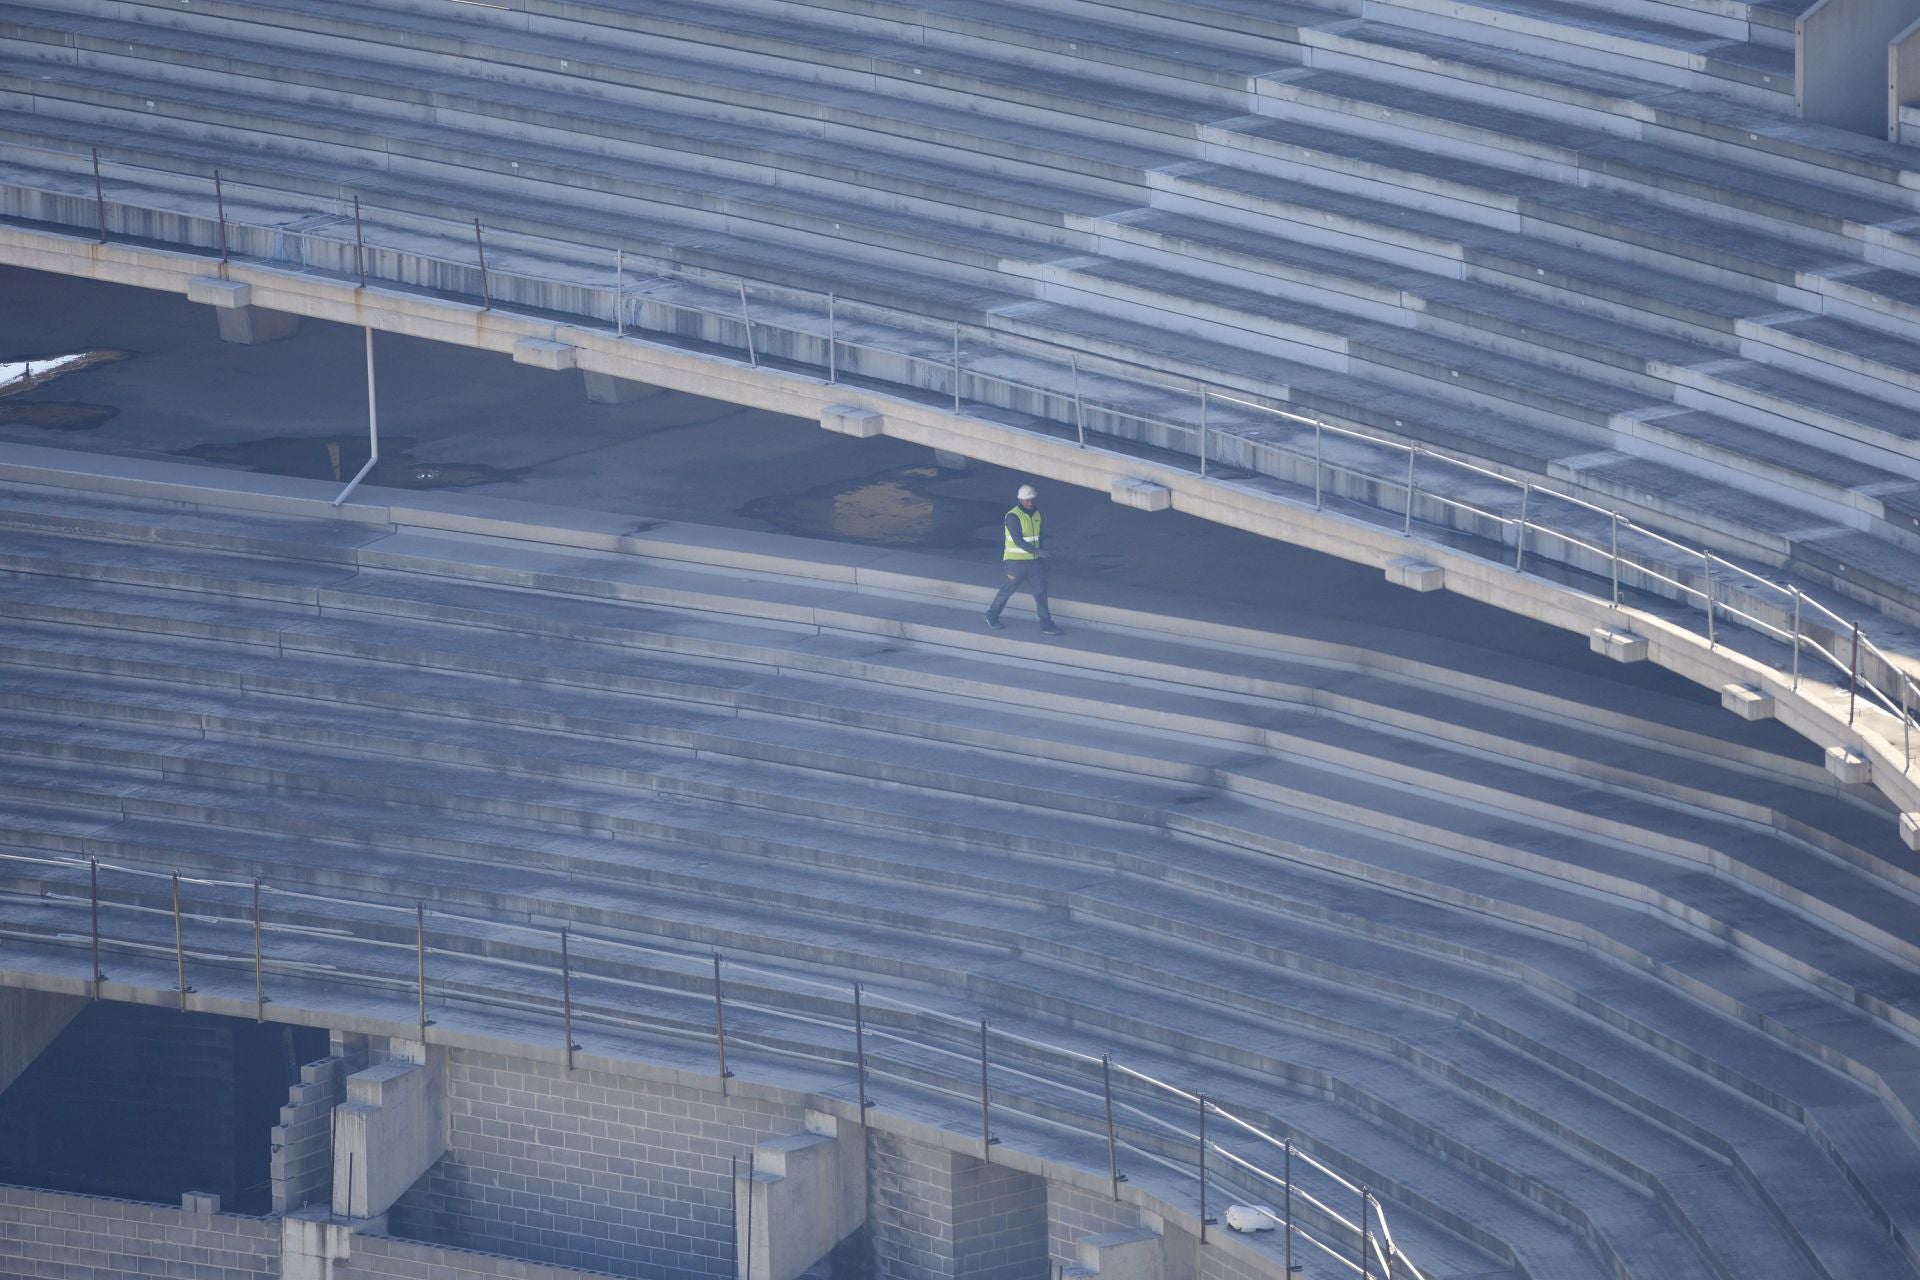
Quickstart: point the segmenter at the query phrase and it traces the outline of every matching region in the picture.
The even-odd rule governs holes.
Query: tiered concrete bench
[[[468,213],[502,229],[542,235],[923,312],[1284,400],[1301,409],[1577,488],[1908,619],[1920,618],[1920,452],[1909,418],[1919,400],[1909,151],[1781,120],[1779,14],[1764,5],[1624,17],[1577,5],[1388,6],[1362,20],[1337,8],[1266,12],[1225,4],[1087,4],[1070,15],[1014,5],[792,5],[778,19],[713,5],[574,6],[558,11],[220,0],[215,4],[0,8],[0,79],[33,109],[0,120],[13,136],[143,159],[186,176],[147,195],[204,204],[203,175],[220,167],[242,212],[285,223],[352,190],[366,199],[375,242],[430,243],[451,258]]]
[[[11,850],[307,889],[368,907],[276,905],[286,918],[394,940],[392,987],[330,997],[407,1003],[411,920],[370,909],[377,902],[661,943],[823,976],[862,977],[928,1006],[1143,1066],[1256,1108],[1387,1195],[1397,1234],[1430,1275],[1897,1276],[1917,1269],[1912,900],[1920,891],[1875,800],[1838,790],[1791,739],[1692,701],[1406,633],[1170,631],[1150,614],[1065,601],[1066,642],[979,633],[977,590],[914,558],[671,525],[620,542],[457,499],[296,519],[322,503],[240,494],[236,511],[176,480],[101,493],[32,485],[0,488],[0,844]],[[4,861],[0,924],[9,952],[57,967],[84,960],[84,868]],[[587,1010],[636,1002],[665,1034],[708,1026],[697,964],[589,956],[576,994]],[[552,998],[484,961],[552,955],[553,939],[485,929],[435,942],[442,991],[525,990],[530,1008]],[[245,896],[197,889],[193,928],[245,948]],[[966,1090],[950,1060],[888,1048],[895,1075]],[[166,882],[152,882],[148,924],[164,980]],[[742,1012],[741,1036],[807,1044],[803,1032]],[[338,959],[320,934],[282,961]],[[114,956],[115,977],[143,972],[138,956]]]

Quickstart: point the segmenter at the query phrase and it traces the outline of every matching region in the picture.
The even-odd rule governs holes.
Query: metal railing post
[[[98,148],[94,146],[91,150],[93,172],[96,190],[96,208],[98,224],[98,238],[100,243],[105,244],[108,239],[100,161]]]
[[[1516,540],[1516,560],[1514,568],[1516,573],[1523,570],[1528,524],[1528,516],[1532,486],[1530,482],[1523,482],[1522,504]]]
[[[172,910],[174,927],[177,974],[178,1006],[181,1012],[186,1012],[189,988],[186,981],[182,915],[180,902],[179,873],[176,868],[172,873]]]
[[[574,1042],[570,981],[569,927],[563,926],[560,936],[561,945],[563,1010],[563,1029],[566,1071],[574,1070],[574,1053],[579,1046]]]
[[[831,290],[828,295],[828,354],[829,384],[837,384],[837,302],[835,294]]]
[[[1360,1272],[1361,1280],[1369,1280],[1369,1267],[1368,1232],[1370,1204],[1371,1198],[1369,1189],[1363,1185],[1361,1189],[1361,1212],[1359,1222],[1359,1238]]]
[[[220,171],[216,169],[213,174],[216,198],[216,206],[220,255],[220,261],[224,267],[229,261],[229,251],[224,211],[223,183]]]
[[[1796,586],[1792,586],[1793,610],[1792,691],[1797,693],[1800,681],[1802,640],[1801,621],[1802,591]]]
[[[755,1176],[755,1151],[750,1149],[748,1154],[747,1195],[747,1224],[745,1262],[741,1280],[751,1280],[752,1246],[753,1233],[752,1226],[753,1191]]]
[[[366,285],[365,251],[361,200],[357,195],[353,198],[354,210],[356,269],[360,288],[364,289]]]
[[[854,1024],[856,1043],[857,1089],[861,1116],[864,1124],[865,1111],[871,1104],[867,1095],[867,1069],[864,1048],[864,1025],[861,984],[857,982],[853,983],[854,1002]]]
[[[426,1045],[429,1022],[427,1010],[426,939],[424,925],[424,904],[416,901],[416,972],[417,1010],[419,1033],[422,1045]]]
[[[480,221],[477,217],[473,220],[483,302],[483,310],[491,310],[490,288]]]
[[[97,1001],[100,997],[100,987],[106,976],[101,970],[99,958],[100,946],[98,876],[98,857],[89,859],[90,865],[91,958],[92,964],[91,998]]]
[[[959,415],[961,408],[960,325],[955,321],[952,332],[951,369],[953,412]]]
[[[998,1143],[998,1139],[992,1136],[990,1125],[989,1069],[988,1046],[988,1021],[982,1018],[979,1023],[980,1045],[981,1089],[980,1096],[982,1137],[982,1163],[990,1161],[990,1148]]]
[[[1620,515],[1615,510],[1611,515],[1611,541],[1610,545],[1611,585],[1611,600],[1613,608],[1618,608],[1620,604],[1620,572],[1619,539]]]
[[[613,308],[617,338],[624,338],[624,250],[616,248],[615,281],[613,301]]]
[[[758,367],[757,352],[753,336],[753,326],[750,316],[746,283],[743,279],[738,281],[738,287],[745,345],[752,367]]]
[[[1420,451],[1418,446],[1409,447],[1406,484],[1406,506],[1403,527],[1403,536],[1410,536],[1416,490],[1415,483],[1415,464]]]
[[[1292,1173],[1293,1161],[1293,1144],[1290,1137],[1284,1141],[1284,1211],[1283,1229],[1285,1234],[1284,1243],[1284,1264],[1287,1275],[1291,1276],[1296,1270],[1293,1258],[1293,1241],[1294,1233],[1292,1208],[1293,1198]]]
[[[1111,1054],[1102,1054],[1103,1089],[1111,1190],[1114,1199],[1119,1200],[1119,1185],[1121,1178],[1117,1166],[1117,1145],[1113,1111],[1113,1101],[1111,1077]]]
[[[1901,714],[1903,731],[1903,773],[1909,771],[1912,765],[1911,734],[1912,717],[1909,708],[1909,689],[1913,681],[1900,671]]]
[[[1710,551],[1702,549],[1703,575],[1703,584],[1702,591],[1706,614],[1707,635],[1711,649],[1717,645],[1712,572],[1712,556]]]
[[[1322,425],[1317,419],[1314,423],[1314,505],[1316,510],[1322,509],[1323,503],[1322,476]]]
[[[1073,353],[1070,357],[1074,406],[1074,414],[1078,446],[1084,449],[1086,442],[1084,404],[1077,353]]]
[[[1848,724],[1850,728],[1854,725],[1859,681],[1859,660],[1862,634],[1860,626],[1857,622],[1852,625],[1851,657],[1849,667],[1849,705]]]
[[[1208,1216],[1207,1154],[1206,1117],[1209,1103],[1205,1095],[1199,1095],[1199,1141],[1198,1145],[1199,1163],[1199,1239],[1203,1246],[1207,1241],[1207,1228],[1214,1220]]]
[[[261,894],[261,879],[255,876],[252,885],[252,916],[254,961],[256,996],[256,1022],[263,1022],[266,999],[264,992]]]
[[[1204,479],[1208,473],[1208,409],[1209,393],[1203,386],[1200,393],[1199,438],[1198,444],[1199,464],[1199,474]]]
[[[720,1083],[723,1096],[727,1093],[727,1081],[734,1074],[727,1068],[723,992],[721,969],[721,958],[717,951],[712,954],[713,972],[713,988],[715,1015],[715,1032]]]

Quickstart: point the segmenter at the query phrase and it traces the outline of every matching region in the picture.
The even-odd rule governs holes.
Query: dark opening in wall
[[[229,1210],[262,1214],[270,1209],[269,1136],[301,1063],[326,1053],[326,1031],[110,1002],[89,1005],[0,1096],[0,1181],[74,1192],[174,1203],[187,1191],[215,1191]]]

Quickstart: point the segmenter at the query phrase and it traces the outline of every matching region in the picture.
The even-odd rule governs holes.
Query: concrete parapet
[[[1872,779],[1871,759],[1843,746],[1835,746],[1827,749],[1824,759],[1827,771],[1842,783],[1850,785],[1862,785],[1870,783]]]
[[[1721,692],[1722,707],[1749,721],[1772,720],[1775,715],[1775,701],[1773,695],[1751,685],[1736,682],[1723,685]]]
[[[570,344],[549,339],[530,337],[521,337],[514,342],[512,350],[513,360],[517,363],[539,368],[558,371],[570,370],[575,367],[578,349]]]
[[[1128,477],[1120,477],[1111,482],[1109,491],[1114,501],[1122,505],[1150,512],[1166,510],[1171,507],[1171,491],[1167,486],[1151,481]]]
[[[1899,821],[1899,833],[1905,847],[1912,851],[1920,852],[1920,813],[1909,812],[1901,814]]]
[[[831,405],[821,411],[821,426],[828,431],[863,439],[881,435],[884,422],[883,416],[876,411],[856,406]]]
[[[849,1125],[839,1134],[835,1118],[812,1113],[808,1121],[821,1129],[764,1140],[754,1147],[752,1163],[741,1170],[736,1191],[736,1228],[744,1244],[737,1262],[739,1280],[794,1280],[866,1221],[866,1145],[863,1127]]]
[[[425,1064],[391,1061],[372,1066],[347,1077],[347,1101],[335,1111],[336,1147],[333,1174],[333,1210],[346,1219],[372,1219],[384,1214],[446,1151],[448,1132],[444,1050],[432,1049]]]
[[[1590,633],[1590,651],[1624,663],[1644,661],[1648,656],[1648,642],[1646,637],[1630,631],[1603,626],[1594,628]]]
[[[1422,593],[1443,589],[1445,576],[1442,568],[1415,557],[1400,557],[1388,561],[1385,567],[1385,578],[1391,583]]]

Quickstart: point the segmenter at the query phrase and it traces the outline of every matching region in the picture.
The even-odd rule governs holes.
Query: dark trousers
[[[990,617],[997,619],[1014,593],[1023,588],[1029,590],[1033,596],[1039,620],[1042,625],[1051,625],[1053,621],[1050,614],[1047,590],[1047,566],[1045,560],[1003,560],[1006,581],[994,599],[988,611]]]

